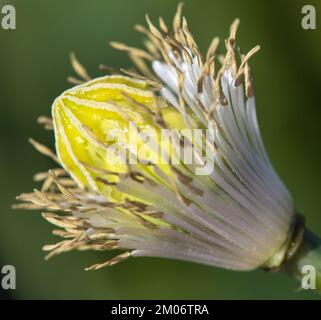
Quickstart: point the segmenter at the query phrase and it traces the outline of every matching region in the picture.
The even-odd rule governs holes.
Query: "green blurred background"
[[[211,299],[319,299],[317,293],[297,290],[298,284],[283,274],[268,274],[260,270],[253,272],[232,272],[190,263],[151,258],[134,258],[116,266],[94,272],[84,272],[84,267],[107,258],[109,253],[75,252],[61,255],[48,262],[43,261],[42,245],[57,241],[50,233],[52,226],[42,219],[39,212],[13,211],[11,207],[16,194],[31,190],[38,185],[32,181],[33,174],[39,171],[45,171],[54,165],[50,160],[37,153],[28,143],[28,137],[33,137],[48,145],[53,146],[53,136],[35,123],[38,115],[49,115],[52,100],[69,86],[64,79],[72,73],[67,54],[72,50],[76,51],[80,60],[93,76],[102,75],[97,66],[102,63],[116,67],[131,67],[126,55],[109,48],[108,41],[117,40],[136,46],[140,46],[141,36],[133,31],[135,23],[143,23],[146,12],[155,18],[162,15],[168,23],[176,9],[177,1],[169,0],[115,0],[34,0],[14,1],[6,0],[0,4],[14,4],[17,12],[17,31],[0,31],[0,86],[1,102],[0,127],[0,265],[13,264],[17,271],[17,289],[9,292],[0,291],[0,297],[24,299],[107,299],[171,298],[188,299],[194,298]],[[321,234],[321,167],[321,60],[321,1],[309,1],[288,0],[278,1],[186,0],[184,13],[188,18],[192,30],[202,50],[206,49],[213,36],[226,37],[231,23],[236,16],[242,20],[237,43],[246,51],[259,43],[262,49],[251,61],[255,81],[258,115],[264,140],[273,163],[292,193],[298,210],[306,216],[308,226],[316,233]],[[317,11],[317,30],[302,30],[301,25],[301,7],[306,4],[313,4]]]

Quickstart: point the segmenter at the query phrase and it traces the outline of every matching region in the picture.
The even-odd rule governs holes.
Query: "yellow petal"
[[[147,82],[123,76],[105,76],[80,85],[66,91],[55,100],[52,109],[55,133],[57,154],[63,166],[80,186],[107,196],[110,201],[121,201],[123,195],[112,185],[119,179],[116,173],[125,173],[128,169],[127,165],[117,162],[117,157],[109,150],[112,145],[125,149],[129,147],[130,134],[129,127],[129,120],[137,125],[138,130],[153,128],[157,135],[154,140],[160,144],[160,129],[155,122],[153,114],[160,110],[165,121],[169,127],[180,129],[184,127],[184,123],[178,111],[172,106],[167,104],[163,99],[158,97],[151,91]],[[160,155],[147,146],[138,138],[137,143],[137,150],[143,150],[149,155],[158,160]],[[110,133],[116,130],[123,132],[123,138],[116,140]],[[159,165],[163,170],[168,171],[168,165]],[[146,165],[144,170],[150,170]]]

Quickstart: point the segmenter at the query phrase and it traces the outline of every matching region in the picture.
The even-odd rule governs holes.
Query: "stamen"
[[[123,261],[129,258],[131,254],[129,253],[131,252],[126,252],[124,253],[119,255],[103,263],[99,264],[95,264],[90,267],[84,269],[87,271],[96,270],[98,270],[102,268],[107,266],[111,266]]]
[[[91,80],[91,77],[89,76],[87,71],[83,66],[78,60],[75,53],[73,52],[71,52],[70,55],[70,59],[72,66],[74,70],[78,76],[85,81],[87,81]]]
[[[36,150],[46,156],[47,156],[53,160],[57,163],[60,164],[60,162],[58,158],[49,148],[42,144],[41,144],[35,140],[30,138],[29,141],[34,147]]]

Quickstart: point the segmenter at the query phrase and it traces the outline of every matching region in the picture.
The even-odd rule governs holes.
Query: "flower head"
[[[122,75],[109,75],[91,80],[85,70],[73,56],[72,61],[75,70],[85,81],[61,94],[52,105],[52,114],[57,156],[38,143],[32,141],[38,150],[50,156],[62,166],[47,173],[37,174],[36,179],[45,181],[41,191],[21,195],[19,199],[28,203],[24,207],[45,209],[44,218],[62,229],[53,232],[66,239],[56,244],[45,247],[50,252],[48,256],[75,249],[88,249],[99,250],[122,249],[127,251],[111,259],[88,269],[96,269],[119,262],[131,256],[152,256],[178,259],[238,270],[250,270],[264,265],[271,267],[279,265],[283,259],[290,239],[294,210],[291,197],[272,167],[264,148],[257,121],[252,78],[247,60],[260,48],[255,47],[244,55],[236,48],[235,39],[239,21],[232,24],[229,36],[225,43],[227,53],[223,56],[217,54],[218,38],[214,38],[205,57],[202,56],[190,32],[185,18],[181,17],[182,4],[178,6],[171,32],[162,19],[157,29],[147,16],[148,28],[136,26],[145,36],[146,51],[117,43],[111,43],[116,48],[127,52],[141,74],[125,69]],[[186,152],[192,149],[192,159],[185,160]],[[51,127],[51,122],[46,120],[46,125]],[[149,129],[153,134],[146,134]]]

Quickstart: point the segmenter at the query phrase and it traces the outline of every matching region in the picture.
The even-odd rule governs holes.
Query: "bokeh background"
[[[0,238],[0,265],[13,264],[17,271],[17,289],[9,292],[0,291],[0,297],[23,299],[137,299],[141,298],[222,299],[319,299],[316,293],[297,290],[298,284],[283,274],[268,274],[260,270],[252,272],[232,272],[195,264],[154,258],[135,258],[113,267],[94,272],[84,272],[84,267],[108,258],[108,253],[76,252],[61,255],[48,262],[43,261],[42,245],[57,241],[50,233],[52,226],[42,219],[39,212],[13,211],[11,207],[16,194],[31,190],[38,185],[32,181],[33,173],[45,171],[54,165],[50,160],[37,153],[28,143],[28,137],[33,137],[49,146],[53,146],[53,136],[35,123],[38,115],[50,115],[50,107],[54,98],[70,86],[65,80],[72,72],[68,58],[69,51],[75,50],[80,60],[93,76],[102,75],[97,66],[102,63],[116,67],[131,67],[126,55],[109,48],[108,41],[117,40],[136,46],[141,44],[141,36],[133,31],[135,23],[143,23],[146,12],[155,18],[162,15],[168,23],[176,10],[177,0],[116,0],[40,0],[14,1],[6,0],[0,4],[14,4],[17,12],[17,29],[13,31],[0,31]],[[259,43],[262,50],[252,59],[251,64],[254,75],[259,120],[266,147],[274,165],[292,193],[298,210],[306,216],[308,226],[315,232],[321,234],[321,104],[321,2],[316,0],[240,1],[186,0],[184,13],[201,48],[204,52],[213,36],[217,35],[224,39],[234,18],[239,17],[241,21],[237,42],[245,52]],[[317,30],[302,30],[301,25],[301,7],[306,4],[314,5],[317,12]]]

